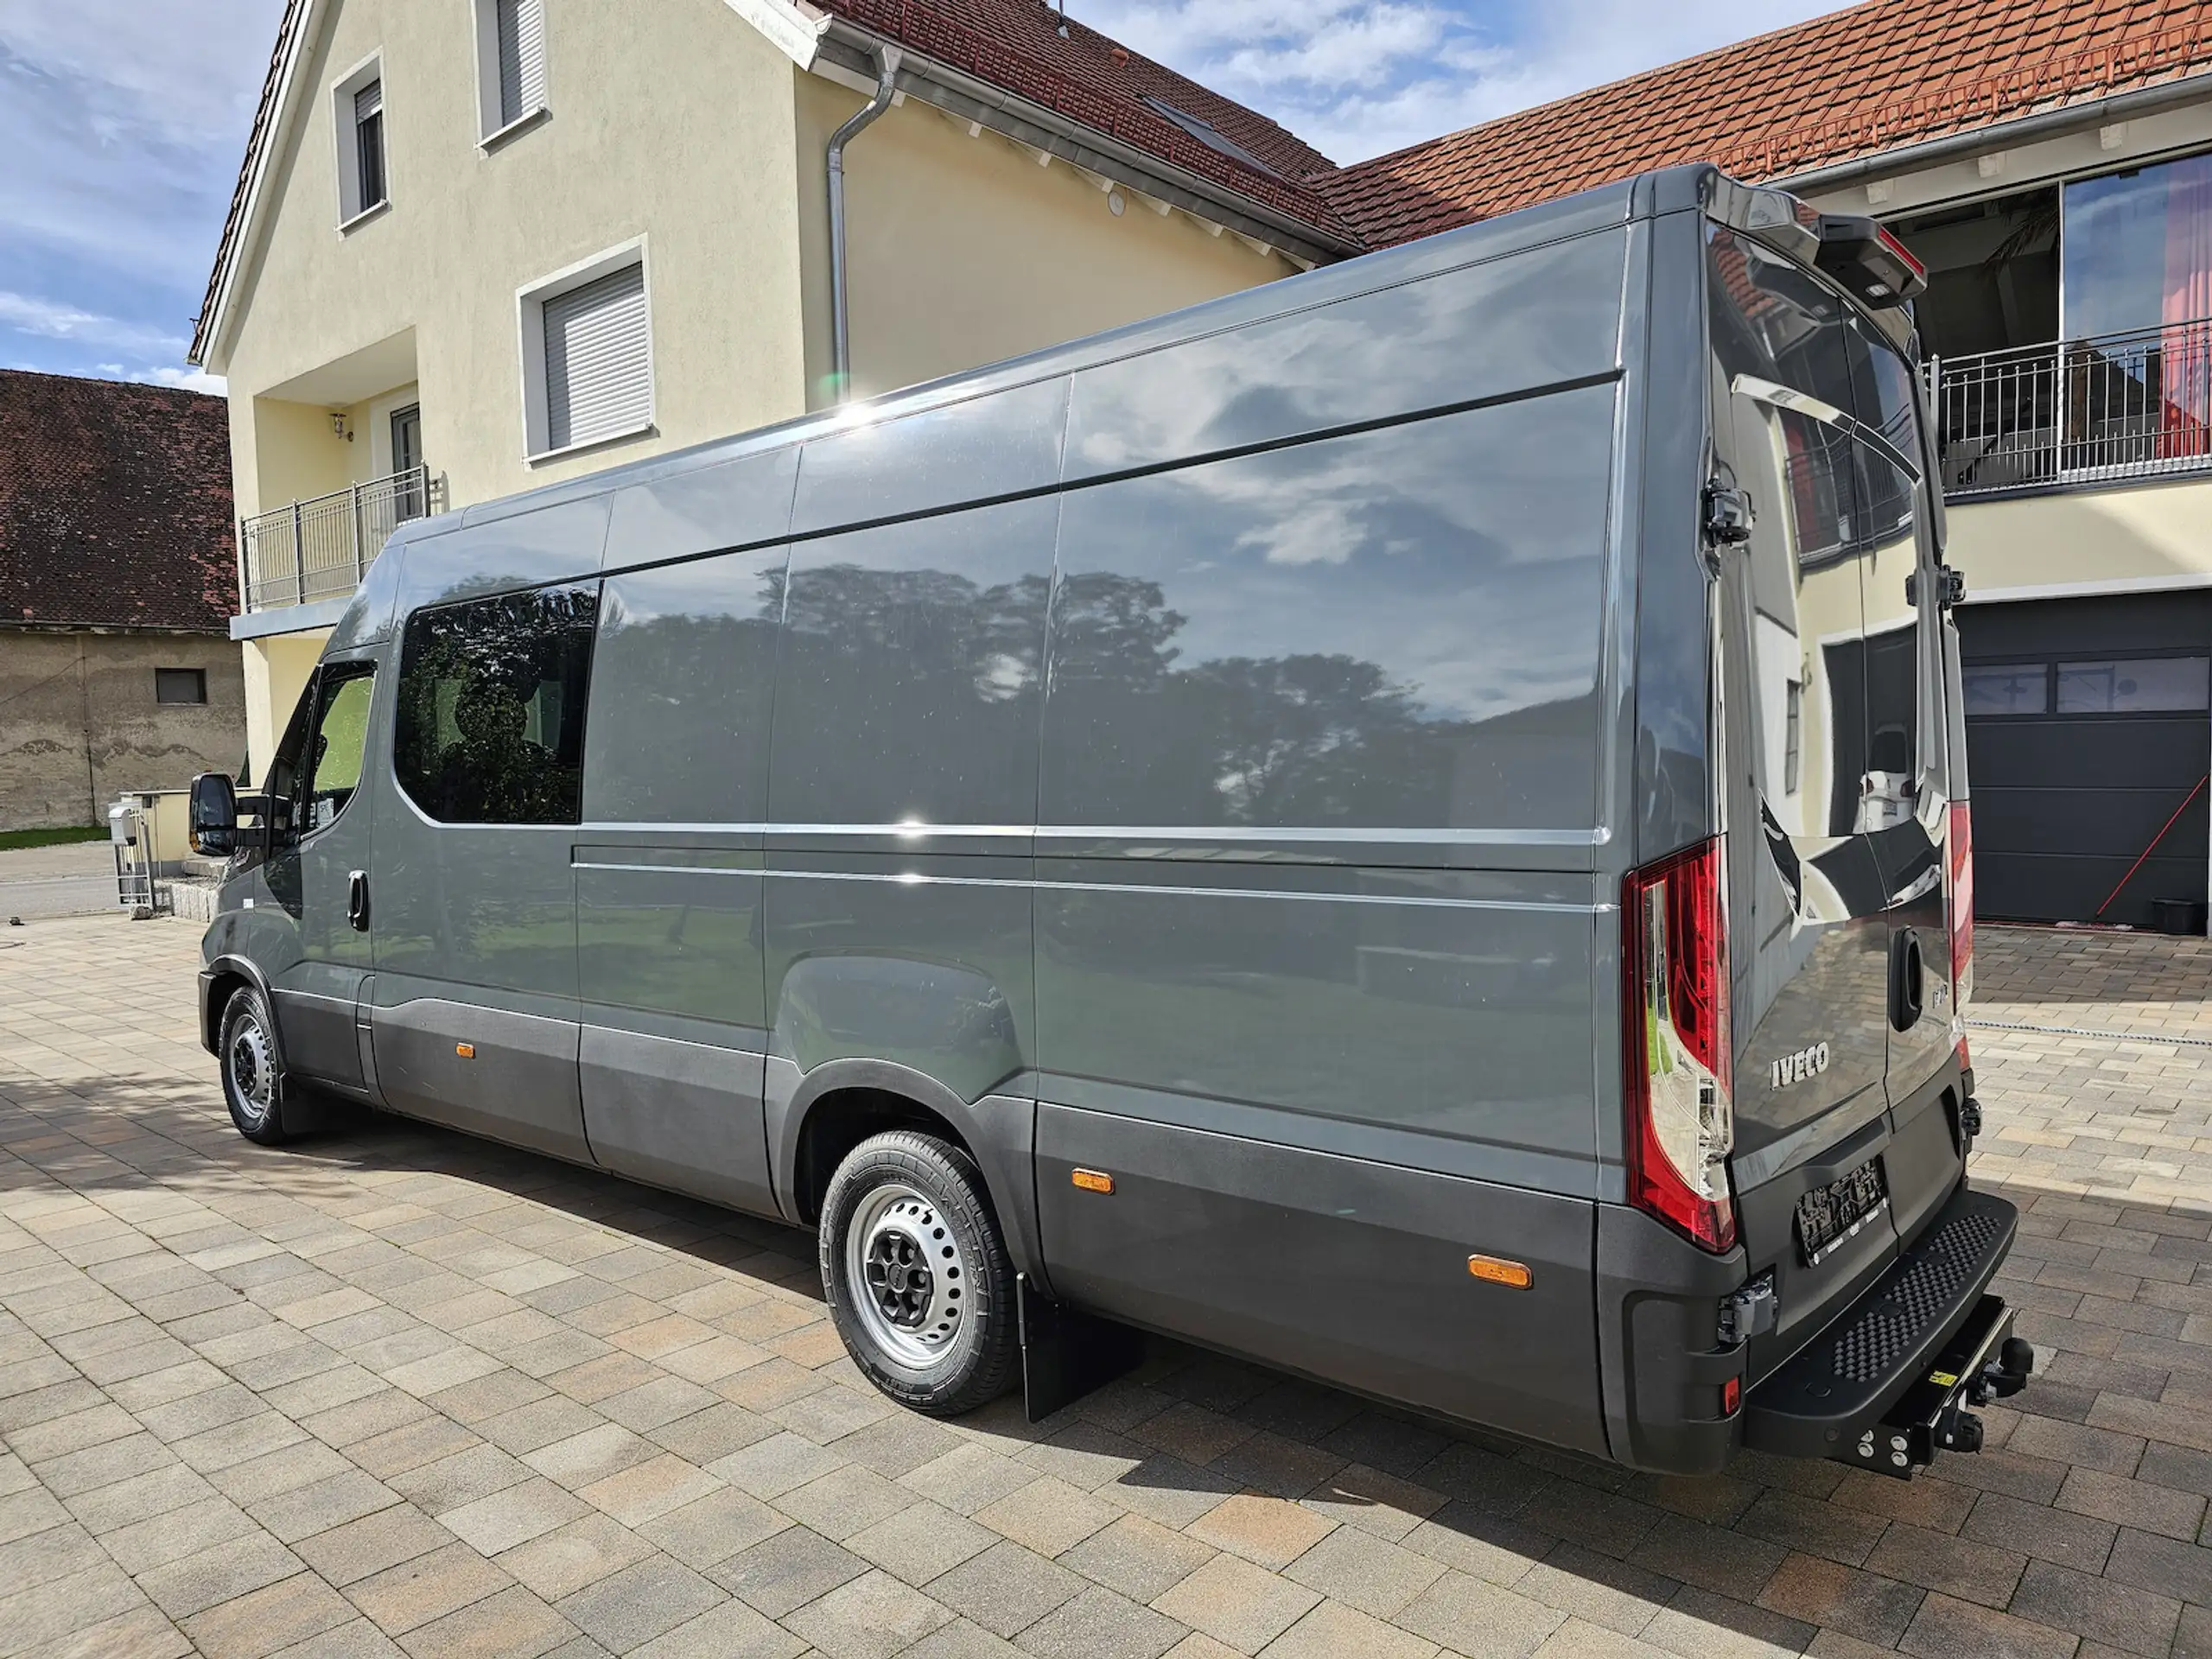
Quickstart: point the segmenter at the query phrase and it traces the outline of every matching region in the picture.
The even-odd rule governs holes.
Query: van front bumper
[[[1889,1473],[1908,1473],[1943,1446],[1937,1421],[1952,1421],[1961,1396],[1976,1397],[1982,1370],[2002,1349],[2012,1328],[2012,1310],[1986,1290],[2018,1234],[2018,1214],[2010,1202],[1961,1185],[1916,1241],[1866,1292],[1745,1396],[1741,1429],[1744,1445],[1783,1456],[1841,1459]]]

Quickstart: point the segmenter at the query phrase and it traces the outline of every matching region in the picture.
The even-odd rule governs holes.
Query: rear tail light
[[[1736,1225],[1726,1162],[1732,1144],[1732,1069],[1723,842],[1715,838],[1630,874],[1624,889],[1625,1143],[1630,1202],[1713,1253],[1726,1252],[1735,1243]]]
[[[1954,801],[1948,807],[1948,856],[1946,898],[1949,938],[1954,1020],[1962,1022],[1973,988],[1974,913],[1974,868],[1972,821],[1968,803]]]

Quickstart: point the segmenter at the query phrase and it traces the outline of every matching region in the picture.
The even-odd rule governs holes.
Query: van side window
[[[359,782],[365,747],[373,682],[370,671],[323,677],[318,695],[315,729],[304,760],[307,776],[302,808],[297,818],[302,834],[311,834],[334,821],[349,803]]]
[[[398,690],[394,758],[397,780],[409,797],[431,818],[454,823],[574,823],[580,817],[584,722],[599,590],[596,583],[511,594],[417,612],[406,624]]]
[[[1041,810],[1048,825],[1524,830],[1588,824],[1594,809],[1598,670],[1614,393],[1596,386],[1066,493],[1052,616]]]

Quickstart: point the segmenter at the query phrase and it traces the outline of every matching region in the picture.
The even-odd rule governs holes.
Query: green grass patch
[[[0,851],[10,850],[105,840],[110,833],[105,826],[83,827],[0,831]]]

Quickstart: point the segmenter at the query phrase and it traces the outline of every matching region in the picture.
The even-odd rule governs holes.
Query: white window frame
[[[657,429],[658,378],[653,341],[653,289],[647,237],[642,233],[517,289],[520,355],[524,462],[532,466],[653,433]],[[645,419],[635,426],[558,448],[550,447],[543,313],[546,302],[632,264],[639,267],[643,279],[646,335],[647,412]]]
[[[545,118],[550,114],[550,64],[546,71],[547,87],[537,105],[503,122],[498,44],[497,0],[473,0],[480,121],[479,149],[487,153]]]
[[[338,197],[338,228],[341,234],[388,210],[392,200],[390,107],[387,88],[380,130],[384,199],[367,205],[358,200],[359,188],[359,125],[355,108],[355,96],[371,83],[384,81],[380,49],[364,59],[332,83],[330,91]]]

